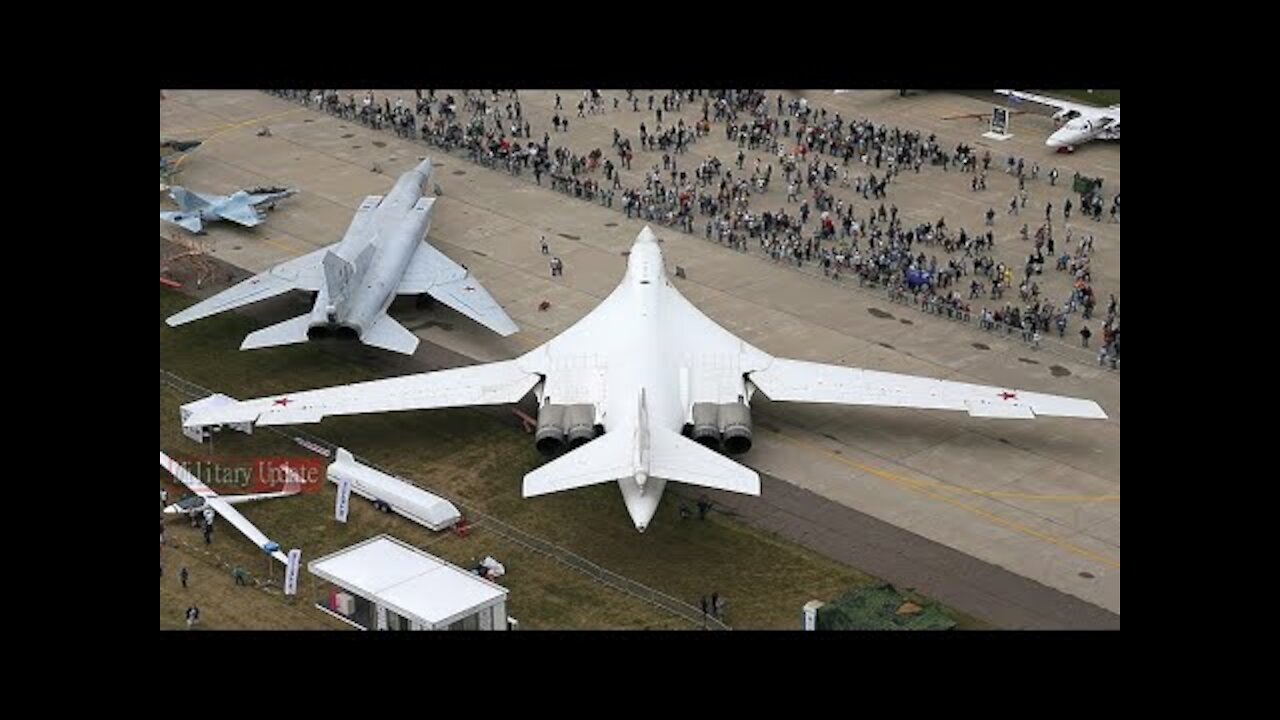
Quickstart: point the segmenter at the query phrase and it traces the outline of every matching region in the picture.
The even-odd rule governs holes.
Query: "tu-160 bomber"
[[[1105,419],[1106,415],[1095,401],[775,357],[731,334],[697,309],[668,281],[657,236],[646,226],[632,247],[623,280],[597,308],[557,337],[512,360],[250,400],[195,412],[184,423],[190,427],[249,422],[264,425],[312,423],[334,415],[515,403],[532,390],[539,404],[535,444],[545,456],[559,456],[523,477],[525,498],[616,480],[634,526],[642,533],[653,518],[668,480],[758,496],[759,474],[714,450],[738,456],[752,448],[751,398],[758,389],[774,402],[800,402],[967,411],[973,417],[1029,419],[1042,416]]]
[[[517,331],[516,325],[463,265],[459,265],[425,241],[437,198],[424,196],[424,188],[433,170],[430,158],[402,175],[388,194],[365,197],[340,242],[282,263],[166,319],[168,325],[175,326],[295,290],[317,293],[311,312],[249,334],[241,345],[241,350],[292,344],[320,338],[357,339],[364,344],[411,356],[420,339],[385,312],[398,294],[428,295],[505,337]]]

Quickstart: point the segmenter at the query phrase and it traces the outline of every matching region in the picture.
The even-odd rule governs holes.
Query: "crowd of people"
[[[447,150],[462,150],[471,161],[519,175],[529,171],[540,186],[545,175],[552,189],[611,208],[616,202],[625,215],[697,235],[746,253],[754,247],[778,263],[815,264],[830,278],[856,277],[860,285],[887,289],[891,299],[915,304],[923,310],[965,321],[977,317],[981,328],[1003,331],[1037,345],[1043,332],[1064,336],[1073,314],[1090,321],[1096,301],[1091,274],[1092,234],[1075,238],[1069,224],[1060,255],[1054,253],[1052,202],[1045,207],[1046,219],[1032,238],[1025,224],[1019,236],[1031,246],[1021,272],[994,259],[994,232],[951,231],[944,219],[907,227],[895,204],[884,207],[897,178],[904,173],[920,174],[925,167],[970,174],[973,192],[985,191],[994,156],[962,144],[947,150],[936,136],[842,116],[811,105],[806,98],[786,99],[756,90],[675,90],[643,99],[633,91],[611,99],[614,112],[625,103],[633,114],[653,112],[653,126],[642,120],[634,138],[615,126],[608,155],[598,146],[583,154],[552,140],[550,132],[535,138],[516,91],[464,91],[459,95],[418,90],[413,108],[398,98],[347,95],[345,100],[334,90],[273,91],[374,128],[385,128]],[[1027,204],[1027,183],[1040,180],[1041,166],[1008,156],[1004,172],[1017,178],[1018,191],[1011,200],[1009,214],[1020,214]],[[1119,355],[1118,304],[1113,295],[1103,328],[1100,364],[1117,368]],[[713,123],[724,124],[725,138],[738,146],[737,154],[724,160],[708,153],[687,160],[694,145],[711,133]],[[1035,279],[1044,273],[1047,257],[1056,259],[1054,271],[1071,274],[1071,294],[1059,302],[1046,298]],[[610,103],[597,91],[585,91],[576,104],[577,117],[606,114]],[[786,202],[777,210],[759,207],[773,179],[776,164],[786,189]],[[639,186],[624,185],[620,170],[632,171],[637,149],[654,157]],[[1104,203],[1100,191],[1082,196],[1080,211],[1101,223]],[[976,310],[969,301],[1000,300],[1016,283],[1020,303]],[[570,119],[557,93],[551,132],[567,134]],[[836,194],[845,189],[869,204],[864,215]],[[700,118],[691,124],[678,115],[686,104],[700,107]],[[1119,194],[1111,202],[1110,221],[1119,221]],[[1060,171],[1051,167],[1045,177],[1056,188]],[[1063,223],[1070,222],[1070,199],[1063,205]],[[994,226],[994,207],[985,213],[987,226]],[[746,152],[758,155],[748,169]],[[970,278],[967,294],[960,278]]]

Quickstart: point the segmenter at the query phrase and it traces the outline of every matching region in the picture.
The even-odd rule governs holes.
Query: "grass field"
[[[345,447],[383,467],[574,552],[602,566],[697,606],[701,596],[716,592],[728,600],[727,622],[735,628],[795,629],[802,605],[810,599],[829,599],[874,580],[864,574],[783,539],[714,513],[705,521],[681,521],[676,504],[666,499],[646,534],[636,533],[613,483],[526,500],[520,494],[522,476],[541,462],[531,440],[515,423],[475,408],[332,418],[305,429]],[[285,548],[301,547],[305,562],[384,531],[463,566],[492,554],[509,569],[500,582],[511,591],[508,612],[528,628],[690,628],[692,624],[479,527],[471,536],[437,535],[403,519],[375,511],[367,501],[353,497],[348,524],[333,521],[334,487],[327,482],[321,492],[241,506],[245,514]],[[242,352],[238,344],[258,323],[229,312],[173,330],[160,321],[160,366],[196,383],[241,398],[371,379],[373,372],[315,344]],[[310,454],[288,440],[262,429],[250,437],[232,432],[218,434],[213,448],[199,446],[180,435],[177,406],[189,400],[173,390],[161,389],[161,449],[188,456],[211,452],[217,457]],[[223,523],[213,537],[218,550],[253,572],[265,572],[266,561],[257,549]],[[310,607],[312,582],[304,569],[297,604],[316,617],[313,624],[289,611],[255,619],[270,627],[331,627],[332,620]],[[161,627],[181,624],[184,596],[161,591]],[[260,627],[233,621],[249,613],[202,608],[205,627]],[[160,297],[161,319],[192,303],[192,299],[162,287]],[[234,597],[256,593],[283,606],[290,602],[256,590],[232,587]],[[174,526],[175,533],[189,533],[188,543],[203,543],[196,530]],[[177,587],[176,570],[167,566],[162,585]],[[962,627],[983,627],[971,618],[952,612]],[[223,573],[219,581],[232,586],[229,571],[209,569],[200,572]]]

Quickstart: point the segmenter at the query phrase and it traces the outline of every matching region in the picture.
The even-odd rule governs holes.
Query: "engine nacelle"
[[[719,421],[719,406],[714,403],[694,403],[692,410],[692,423],[691,438],[697,442],[711,449],[719,449],[721,436]]]
[[[744,402],[724,404],[719,406],[719,428],[722,436],[725,449],[728,453],[735,455],[747,452],[752,446],[752,422],[749,408]]]
[[[595,416],[595,407],[590,404],[565,405],[564,422],[565,436],[570,449],[576,448],[596,437]]]
[[[713,403],[694,403],[692,410],[692,422],[689,428],[689,434],[692,439],[709,448],[719,450],[722,444],[725,451],[735,455],[747,452],[752,446],[752,425],[749,407],[743,402],[721,404]]]
[[[535,437],[535,443],[538,450],[545,457],[553,456],[563,448],[565,439],[564,426],[564,418],[565,406],[548,404],[541,407],[538,414],[538,419]]]
[[[551,457],[563,450],[566,445],[571,449],[579,446],[596,437],[598,430],[595,424],[595,406],[590,404],[559,405],[553,404],[545,404],[539,410],[535,441],[538,451],[546,457]]]

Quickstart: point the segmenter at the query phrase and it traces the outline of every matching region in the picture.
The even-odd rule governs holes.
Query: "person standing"
[[[188,569],[184,565],[181,569],[179,577],[183,588],[186,589],[188,586],[189,573]]]

